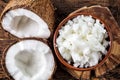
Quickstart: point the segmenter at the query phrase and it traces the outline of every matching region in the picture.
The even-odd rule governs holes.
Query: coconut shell
[[[54,23],[54,9],[52,4],[50,0],[11,0],[7,5],[1,14],[1,21],[2,19],[7,12],[14,9],[21,8],[27,9],[35,13],[44,20],[47,24],[51,32],[51,37],[53,35]]]
[[[5,57],[6,53],[5,55],[6,50],[10,47],[9,46],[17,42],[16,40],[9,40],[5,39],[7,40],[0,40],[0,43],[2,43],[0,47],[0,48],[2,52],[1,62],[1,66],[3,71],[4,77],[8,78],[6,79],[9,80],[13,79],[8,72],[5,66]]]
[[[5,47],[1,50],[3,51],[1,62],[2,68],[4,72],[4,76],[5,76],[10,80],[14,80],[12,76],[11,76],[6,67],[5,61],[6,53],[9,48],[16,43],[21,41],[24,40],[37,40],[42,42],[49,46],[49,42],[45,39],[38,39],[26,38],[28,39],[23,39],[18,41],[12,40],[1,40],[0,42],[3,42],[5,44],[1,45]],[[52,74],[49,79],[50,80],[52,80],[52,77],[56,70],[56,64],[54,64],[54,66]],[[0,48],[1,48],[1,47],[0,46]]]

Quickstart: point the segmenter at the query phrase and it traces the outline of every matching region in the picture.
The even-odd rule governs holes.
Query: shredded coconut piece
[[[89,67],[94,66],[100,62],[98,61],[102,59],[102,55],[105,55],[107,52],[106,48],[108,47],[109,43],[110,42],[105,39],[108,38],[108,35],[106,30],[104,26],[105,25],[101,23],[100,20],[92,18],[92,16],[88,16],[80,15],[69,21],[59,30],[59,35],[56,41],[58,49],[63,58],[68,61],[70,65],[71,62],[74,62],[73,66],[76,67],[85,67],[85,68]]]

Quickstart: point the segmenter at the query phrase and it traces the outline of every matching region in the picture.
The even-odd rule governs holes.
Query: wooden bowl
[[[104,22],[104,21],[101,20],[97,17],[93,15],[92,15],[89,13],[75,13],[73,14],[72,14],[65,18],[58,26],[54,34],[53,44],[54,46],[54,50],[57,57],[62,64],[67,68],[79,71],[82,70],[92,70],[96,68],[97,67],[101,66],[109,56],[111,51],[112,45],[112,40],[113,42],[112,37],[112,36],[111,32],[109,28]],[[86,68],[78,68],[73,66],[64,60],[64,59],[61,55],[56,45],[56,40],[59,35],[59,31],[62,27],[64,25],[69,21],[67,20],[70,20],[78,16],[78,15],[82,15],[87,16],[91,15],[92,17],[92,18],[100,20],[100,21],[103,25],[104,23],[104,26],[108,34],[109,39],[111,43],[107,52],[105,56],[105,57],[102,58],[102,60],[100,60],[98,64],[94,66]]]

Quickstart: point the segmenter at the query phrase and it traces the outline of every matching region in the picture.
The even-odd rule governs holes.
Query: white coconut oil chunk
[[[6,13],[2,20],[2,25],[3,29],[4,29],[9,32],[15,36],[19,38],[34,37],[45,38],[49,38],[50,36],[50,31],[46,22],[36,14],[33,12],[29,10],[21,8],[16,9],[12,10],[11,10]]]
[[[6,55],[5,61],[6,67],[8,71],[15,80],[48,80],[52,75],[54,71],[55,65],[55,63],[53,55],[51,49],[44,43],[40,41],[34,40],[24,40],[22,41],[17,43],[10,47],[7,52]]]
[[[109,44],[110,41],[107,41],[106,38],[108,38],[108,35],[103,23],[99,22],[101,21],[97,19],[95,19],[91,16],[88,16],[80,15],[68,21],[59,31],[59,35],[56,41],[57,46],[60,53],[63,58],[64,58],[70,65],[72,61],[74,67],[84,68],[91,67],[97,65],[102,58],[102,55],[106,55],[107,53],[107,49],[106,49]]]

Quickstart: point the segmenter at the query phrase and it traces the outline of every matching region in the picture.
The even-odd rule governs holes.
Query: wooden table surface
[[[80,0],[82,1],[78,0],[78,2],[76,3],[81,3],[82,4],[77,4],[77,6],[75,2],[75,4],[69,5],[64,2],[71,1],[69,0],[52,0],[53,3],[55,7],[56,22],[55,26],[57,26],[60,22],[61,21],[70,13],[75,10],[86,5],[90,6],[91,5],[99,4],[103,6],[107,6],[110,9],[118,24],[119,26],[120,24],[120,0],[90,0],[92,1],[88,0]],[[53,80],[77,80],[70,75],[64,70],[61,68],[61,64],[60,63],[56,57],[57,56],[55,56],[57,64],[57,69],[54,75],[53,76]],[[120,65],[116,66],[116,68],[108,72],[103,76],[101,77],[103,77],[107,80],[120,80]],[[8,0],[0,0],[0,13],[1,13],[8,1],[9,3],[9,0]],[[2,69],[1,68],[1,64],[0,67],[0,80],[7,80],[9,79],[5,78],[5,76]],[[0,60],[1,58],[2,53],[0,50]],[[74,1],[76,0],[72,0]]]

